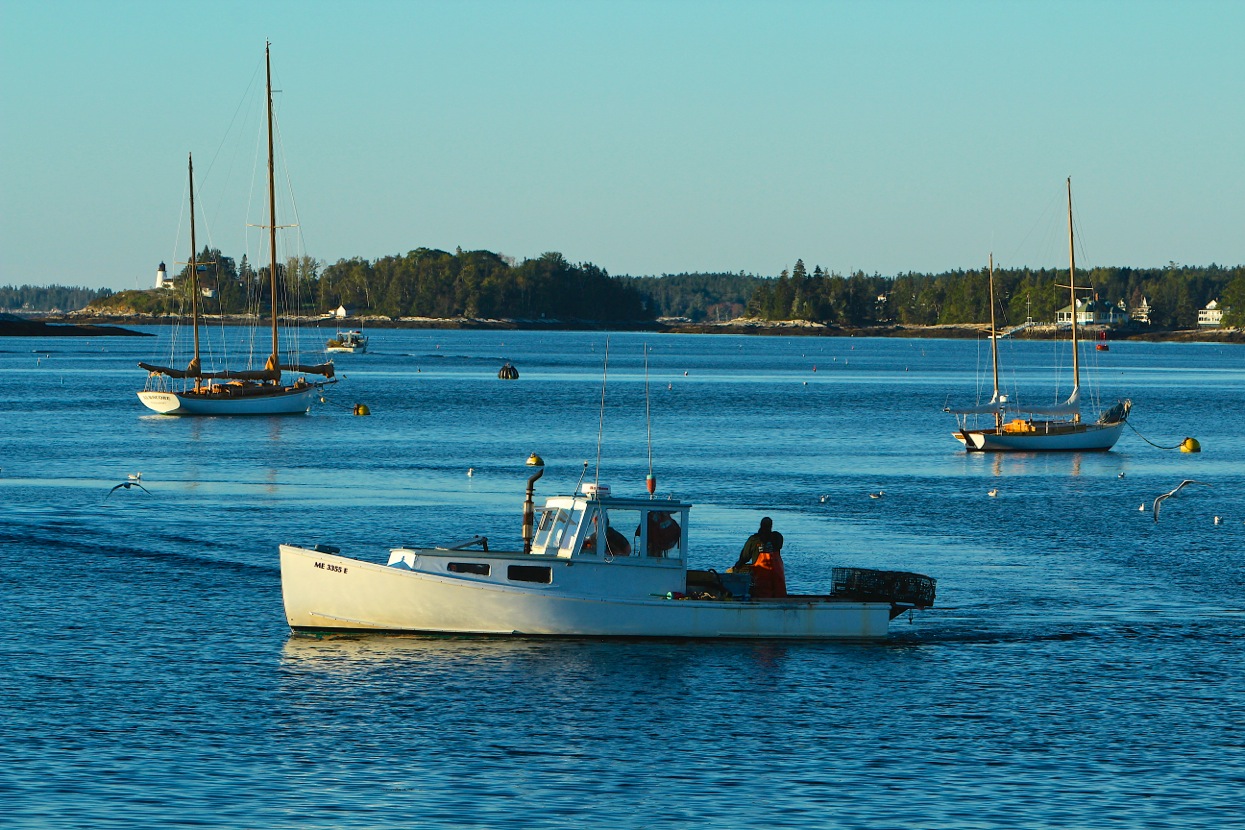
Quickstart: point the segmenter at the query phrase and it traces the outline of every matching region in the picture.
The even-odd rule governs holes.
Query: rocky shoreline
[[[45,320],[36,320],[9,314],[0,314],[0,336],[27,337],[60,337],[155,336],[148,333],[133,331],[110,323],[104,324],[97,322],[68,322],[56,323]]]
[[[698,334],[736,334],[766,336],[871,337],[974,339],[988,336],[988,325],[881,326],[850,328],[800,321],[769,321],[745,318],[715,323],[696,323],[682,319],[665,318],[654,321],[608,324],[588,320],[481,318],[397,318],[367,316],[340,318],[312,317],[298,318],[299,323],[333,329],[546,330],[595,331],[614,330]],[[74,312],[69,314],[41,315],[36,319],[7,314],[0,315],[0,336],[151,336],[124,327],[167,325],[182,321],[179,317],[147,315],[100,315],[89,312]],[[1245,329],[1227,328],[1180,330],[1153,330],[1136,327],[1109,330],[1108,338],[1113,341],[1136,340],[1159,342],[1212,342],[1245,343]],[[1063,331],[1050,324],[1037,324],[1009,335],[1017,339],[1053,339]],[[256,318],[246,315],[213,315],[206,318],[217,324],[251,325]],[[1102,327],[1083,327],[1085,339],[1096,339]]]

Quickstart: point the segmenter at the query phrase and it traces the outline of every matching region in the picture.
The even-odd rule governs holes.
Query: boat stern
[[[158,391],[145,391],[137,392],[139,400],[148,408],[160,414],[182,414],[182,408],[180,400],[175,393]]]

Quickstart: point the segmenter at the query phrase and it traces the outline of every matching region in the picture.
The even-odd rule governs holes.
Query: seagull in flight
[[[150,494],[150,492],[137,481],[127,481],[119,484],[110,489],[109,493],[106,495],[105,500],[115,491],[123,488],[128,490],[133,487],[136,487],[146,493]]]
[[[1184,480],[1175,488],[1169,492],[1161,495],[1155,499],[1153,507],[1153,518],[1155,523],[1158,522],[1161,503],[1166,499],[1177,495],[1182,489],[1188,485],[1198,485],[1211,487],[1211,485],[1194,480]]]

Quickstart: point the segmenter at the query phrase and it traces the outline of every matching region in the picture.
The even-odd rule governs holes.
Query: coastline
[[[746,318],[710,323],[697,323],[682,319],[663,318],[658,320],[617,323],[573,319],[467,318],[386,317],[372,316],[339,318],[318,316],[294,318],[298,323],[335,331],[341,329],[388,329],[592,331],[618,330],[686,334],[725,334],[767,336],[929,338],[942,339],[974,339],[987,337],[989,327],[983,324],[949,324],[925,326],[895,325],[849,328],[802,321],[768,321]],[[135,315],[103,315],[82,311],[65,314],[0,315],[0,336],[153,336],[144,332],[131,331],[127,326],[160,326],[180,322],[177,316]],[[1245,343],[1245,328],[1150,330],[1134,327],[1126,329],[1108,329],[1107,341],[1192,342]],[[1055,338],[1063,331],[1050,324],[1039,324],[1011,334],[1010,338],[1042,340]],[[251,325],[256,318],[249,315],[207,315],[207,319],[228,325]],[[1098,340],[1102,326],[1081,327],[1086,339]]]
[[[0,337],[96,337],[115,336],[144,337],[155,336],[148,333],[129,330],[111,321],[73,321],[53,322],[42,319],[34,319],[3,313],[0,317]]]

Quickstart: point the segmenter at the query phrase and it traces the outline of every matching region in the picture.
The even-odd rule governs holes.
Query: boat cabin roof
[[[678,500],[622,497],[609,495],[608,487],[586,484],[579,495],[549,497],[539,511],[540,515],[531,550],[533,555],[550,555],[564,558],[641,556],[686,559],[687,543],[686,525],[691,505]],[[606,544],[598,544],[598,531],[605,528]]]

